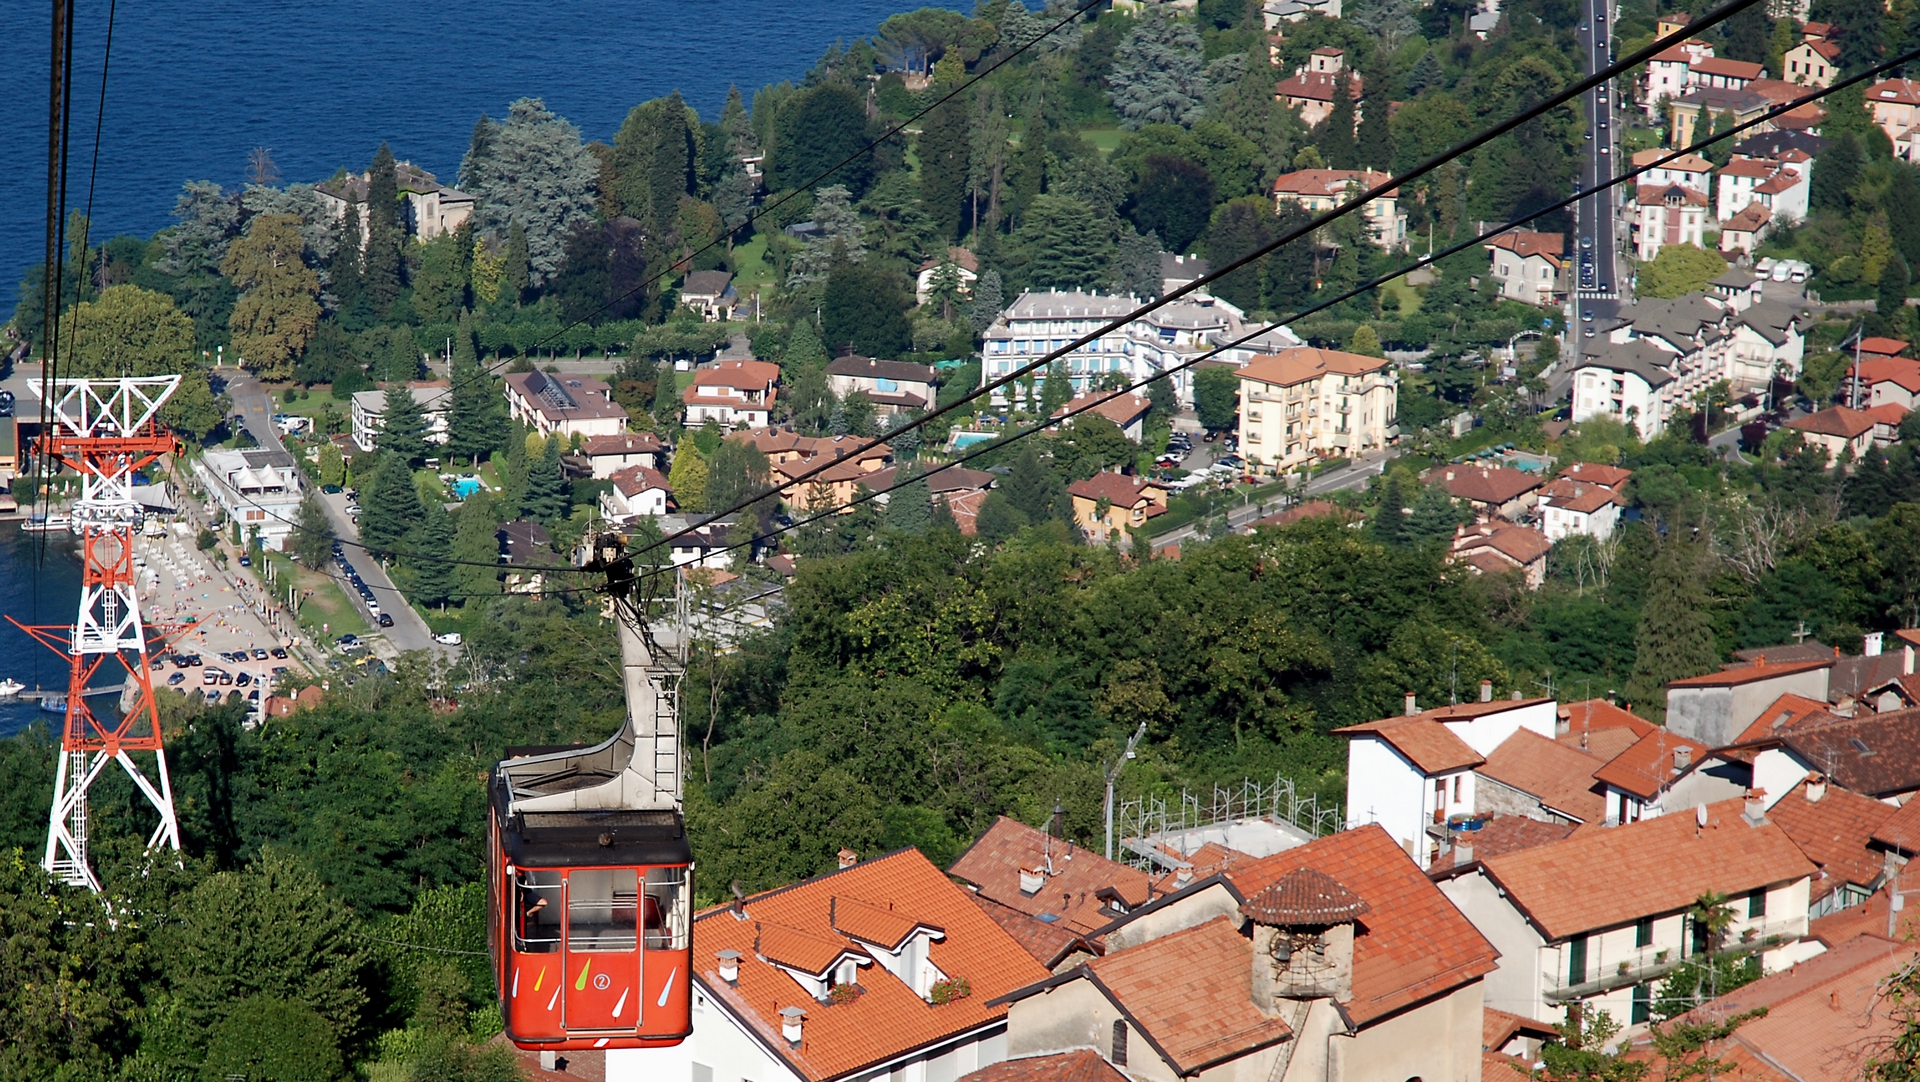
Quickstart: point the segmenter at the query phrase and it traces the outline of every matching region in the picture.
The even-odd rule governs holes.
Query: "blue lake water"
[[[69,533],[46,535],[44,547],[39,536],[22,532],[16,522],[0,522],[0,614],[31,625],[71,624],[76,614],[81,578],[74,538]],[[49,650],[10,624],[0,621],[0,678],[11,678],[34,688],[65,689],[69,670],[65,657]],[[35,721],[52,721],[57,732],[58,717],[41,712],[35,702],[7,700],[0,702],[0,737],[13,735]],[[94,700],[103,707],[112,707],[111,699]],[[102,684],[116,681],[101,679]]]
[[[889,13],[922,6],[921,0],[855,0],[798,4],[769,0],[483,0],[447,9],[413,9],[367,0],[296,3],[254,0],[145,0],[118,5],[93,202],[96,238],[129,232],[145,235],[168,224],[175,195],[185,179],[210,179],[234,188],[242,184],[250,148],[268,146],[287,180],[323,181],[340,165],[363,168],[380,142],[451,182],[479,114],[501,116],[516,97],[539,97],[593,138],[609,139],[632,105],[677,90],[708,119],[716,119],[731,83],[749,97],[759,85],[801,77],[832,41],[869,35]],[[11,313],[20,276],[43,253],[49,5],[42,0],[0,1],[0,39],[9,43],[8,63],[0,66],[0,143],[8,159],[0,172],[0,316]],[[75,27],[70,206],[85,207],[109,0],[78,0]]]

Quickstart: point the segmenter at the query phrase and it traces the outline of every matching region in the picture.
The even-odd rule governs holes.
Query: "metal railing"
[[[1117,821],[1126,863],[1144,870],[1182,866],[1185,862],[1160,850],[1161,843],[1172,838],[1234,823],[1263,819],[1287,825],[1309,838],[1339,831],[1343,819],[1337,802],[1323,806],[1317,794],[1300,795],[1292,779],[1277,775],[1269,785],[1247,778],[1238,787],[1215,785],[1210,796],[1182,790],[1175,802],[1165,795],[1151,795],[1122,802]]]
[[[1559,1002],[1581,999],[1662,977],[1685,964],[1704,960],[1705,955],[1692,950],[1692,933],[1690,924],[1680,944],[1652,945],[1635,949],[1623,957],[1590,959],[1580,982],[1569,982],[1563,969],[1542,973],[1545,998]],[[1752,926],[1731,933],[1715,953],[1723,957],[1738,957],[1782,946],[1805,937],[1808,925],[1806,918],[1801,917]]]

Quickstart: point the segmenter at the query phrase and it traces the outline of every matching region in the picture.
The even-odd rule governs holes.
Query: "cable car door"
[[[637,870],[632,868],[572,869],[566,875],[567,917],[564,950],[563,1025],[570,1034],[591,1031],[612,1034],[636,1032],[641,1012],[641,968],[638,933],[639,898]]]

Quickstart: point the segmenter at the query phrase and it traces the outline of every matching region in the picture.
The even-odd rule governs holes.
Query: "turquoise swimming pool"
[[[968,449],[979,444],[988,442],[996,438],[996,433],[971,431],[952,432],[949,442],[950,449],[955,451]]]
[[[472,496],[482,488],[482,482],[476,477],[462,477],[451,485],[452,492],[457,499],[464,500]]]

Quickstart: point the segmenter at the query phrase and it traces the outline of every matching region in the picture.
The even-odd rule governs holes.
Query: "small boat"
[[[0,679],[0,698],[10,698],[17,695],[25,689],[25,685],[12,679]]]
[[[21,530],[31,533],[40,533],[63,532],[69,530],[71,521],[70,516],[61,513],[45,514],[35,513],[22,522]]]
[[[65,695],[54,696],[50,695],[40,699],[39,709],[45,712],[64,715],[67,711],[67,699]]]

